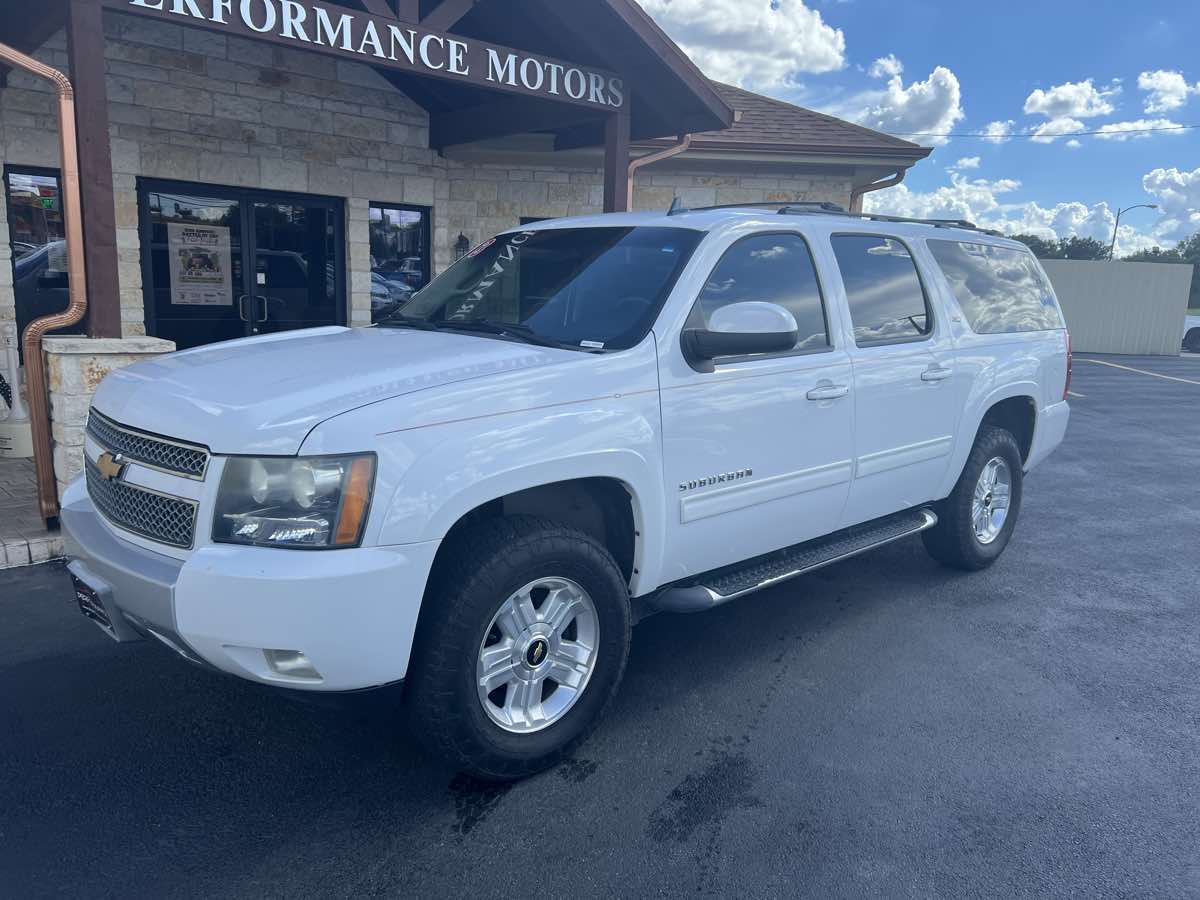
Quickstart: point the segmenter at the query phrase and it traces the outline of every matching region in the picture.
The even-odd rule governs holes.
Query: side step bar
[[[936,514],[927,507],[896,514],[769,554],[701,576],[693,584],[670,587],[652,598],[648,603],[655,611],[694,612],[706,610],[751,593],[932,528],[938,521]]]

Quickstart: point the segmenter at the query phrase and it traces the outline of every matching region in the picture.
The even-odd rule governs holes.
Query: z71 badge
[[[679,488],[680,492],[687,492],[698,488],[746,479],[753,475],[753,469],[748,468],[720,474],[680,483]]]

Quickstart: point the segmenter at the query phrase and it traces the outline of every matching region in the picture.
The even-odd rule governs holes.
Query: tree
[[[1024,233],[1010,235],[1011,238],[1027,245],[1037,258],[1048,259],[1060,258],[1057,241],[1048,240],[1036,235]]]
[[[1059,258],[1077,260],[1102,260],[1108,258],[1109,249],[1107,245],[1093,238],[1073,236],[1059,240]]]
[[[1176,248],[1166,249],[1156,246],[1149,249],[1136,252],[1122,258],[1126,261],[1161,262],[1183,262],[1184,260]]]

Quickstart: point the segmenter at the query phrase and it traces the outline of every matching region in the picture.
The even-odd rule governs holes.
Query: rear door
[[[926,288],[909,246],[897,237],[877,234],[832,234],[830,241],[841,277],[839,285],[849,317],[846,336],[853,372],[855,422],[854,477],[841,525],[848,526],[937,499],[953,451],[959,408],[955,379],[955,354],[949,323],[942,320]]]
[[[753,300],[774,302],[792,311],[801,332],[796,346],[788,353],[717,359],[711,373],[694,370],[683,357],[675,328],[669,343],[660,335],[660,374],[664,445],[664,468],[670,504],[666,580],[674,580],[729,564],[835,530],[847,497],[852,466],[853,434],[850,363],[835,320],[829,316],[808,243],[794,231],[748,235],[730,244],[710,271],[692,306],[687,325],[703,327],[716,309],[730,303]]]

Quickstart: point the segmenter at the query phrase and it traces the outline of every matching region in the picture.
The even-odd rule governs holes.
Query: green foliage
[[[1067,259],[1094,260],[1107,259],[1109,246],[1093,238],[1070,237],[1057,240],[1050,240],[1031,234],[1013,234],[1012,238],[1026,244],[1039,259]]]
[[[1010,235],[1011,238],[1027,245],[1037,258],[1046,259],[1063,258],[1058,253],[1058,242],[1045,239],[1036,235],[1022,233]]]

